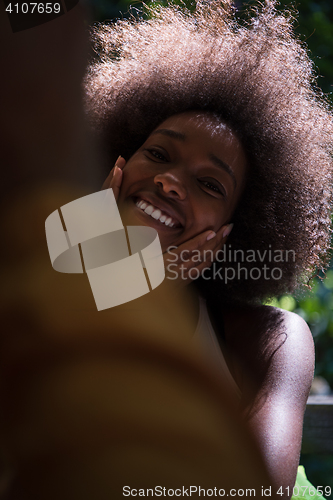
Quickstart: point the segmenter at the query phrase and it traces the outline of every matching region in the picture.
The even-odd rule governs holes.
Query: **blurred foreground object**
[[[1,418],[0,422],[2,450],[8,469],[13,475],[11,499],[92,499],[121,498],[123,485],[133,488],[153,488],[159,485],[169,488],[196,485],[206,488],[240,489],[255,488],[258,494],[262,486],[270,486],[261,458],[247,432],[236,415],[235,403],[216,374],[206,366],[191,341],[185,304],[179,297],[168,297],[152,292],[125,305],[98,312],[85,275],[67,275],[55,272],[50,265],[46,244],[43,238],[44,227],[42,214],[49,213],[51,204],[59,202],[63,195],[45,191],[41,193],[35,192],[7,208],[1,227],[7,245],[2,255],[1,307],[0,392]],[[19,223],[23,214],[33,242],[25,254],[13,258],[16,247],[24,249],[28,245]]]

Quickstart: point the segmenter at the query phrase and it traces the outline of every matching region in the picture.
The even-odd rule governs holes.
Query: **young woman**
[[[160,8],[149,21],[120,21],[114,25],[100,25],[94,32],[99,59],[91,65],[86,80],[87,108],[96,129],[105,141],[111,164],[116,163],[104,185],[114,189],[125,225],[148,225],[157,229],[165,256],[168,286],[181,290],[188,284],[192,289],[193,333],[209,356],[217,363],[223,376],[240,399],[240,407],[260,446],[275,489],[290,498],[295,481],[300,451],[304,410],[312,379],[314,358],[312,336],[305,322],[297,315],[261,305],[269,297],[292,291],[298,286],[306,285],[317,269],[327,266],[330,234],[332,167],[332,115],[327,103],[314,84],[313,68],[305,49],[292,33],[290,13],[278,14],[272,2],[267,1],[262,10],[249,17],[247,25],[237,25],[231,3],[199,2],[193,15],[173,7]]]

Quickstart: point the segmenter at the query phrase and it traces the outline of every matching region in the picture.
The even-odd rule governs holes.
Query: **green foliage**
[[[95,22],[101,22],[107,20],[115,20],[129,17],[130,15],[141,16],[143,11],[143,5],[145,4],[154,9],[161,5],[164,6],[168,4],[168,0],[148,0],[144,2],[139,0],[90,0],[90,6],[92,11],[92,15]],[[191,10],[195,10],[196,0],[172,0],[172,3]]]
[[[137,9],[142,9],[142,2],[138,0],[90,0],[89,5],[93,22],[103,22],[107,20],[111,20],[114,21],[121,18],[128,17],[131,9],[134,15]]]
[[[172,0],[172,4],[180,6],[190,10],[194,10],[196,5],[196,1],[194,0]],[[159,6],[157,5],[162,5],[166,6],[168,4],[168,0],[151,0],[148,4],[149,6],[153,8]]]

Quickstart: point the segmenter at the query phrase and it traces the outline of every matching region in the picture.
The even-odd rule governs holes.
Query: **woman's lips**
[[[134,201],[136,206],[139,210],[159,223],[160,225],[171,228],[178,228],[183,227],[178,220],[171,216],[163,210],[161,208],[157,207],[152,203],[138,196]]]

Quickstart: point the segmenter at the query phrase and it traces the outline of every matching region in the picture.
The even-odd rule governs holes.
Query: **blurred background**
[[[312,291],[303,295],[275,297],[270,304],[290,311],[294,311],[305,319],[311,329],[314,338],[316,349],[316,375],[312,390],[313,394],[332,395],[333,383],[333,262],[326,275],[314,279],[312,285]],[[321,0],[317,1],[307,0],[292,3],[287,0],[281,0],[279,9],[292,9],[295,14],[295,30],[301,40],[307,44],[310,56],[314,62],[318,76],[318,84],[333,104],[333,0]],[[89,4],[93,23],[102,22],[107,20],[111,22],[124,17],[141,15],[142,2],[134,0],[90,0]],[[305,467],[308,478],[316,486],[333,486],[333,455],[312,455],[301,456],[301,462]],[[236,0],[237,16],[242,19],[244,6],[256,3]],[[191,10],[195,7],[195,0],[172,0],[176,4],[185,6]],[[152,7],[167,3],[164,0],[147,1],[145,3]]]

